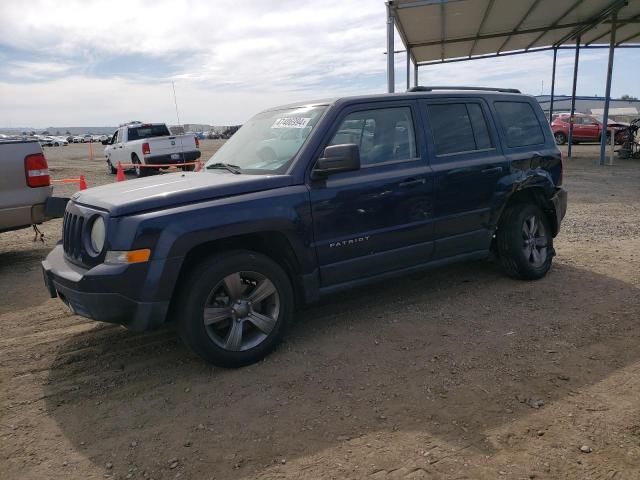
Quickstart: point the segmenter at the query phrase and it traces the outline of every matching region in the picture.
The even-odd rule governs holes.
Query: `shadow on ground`
[[[51,247],[39,246],[32,250],[20,251],[0,252],[0,290],[2,297],[0,304],[0,315],[15,311],[19,308],[28,308],[40,305],[47,300],[49,296],[44,286],[40,263],[46,256]]]
[[[480,262],[448,268],[343,294],[303,311],[284,345],[262,363],[238,370],[223,370],[207,366],[188,352],[170,330],[138,335],[119,328],[104,328],[71,336],[60,348],[49,372],[46,409],[73,444],[98,466],[113,463],[110,473],[145,472],[155,478],[173,478],[178,471],[188,478],[253,478],[275,463],[316,454],[347,440],[387,432],[416,431],[490,456],[496,447],[486,439],[486,430],[528,415],[539,400],[547,404],[603,379],[615,371],[638,360],[638,333],[636,320],[640,315],[638,290],[630,285],[558,262],[547,278],[537,282],[517,282],[504,277],[495,265]]]

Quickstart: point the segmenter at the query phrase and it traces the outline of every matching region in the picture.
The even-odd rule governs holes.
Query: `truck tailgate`
[[[149,143],[151,156],[192,151],[197,150],[194,136],[185,134],[185,135],[172,136],[168,137],[157,137],[148,139],[147,142]]]

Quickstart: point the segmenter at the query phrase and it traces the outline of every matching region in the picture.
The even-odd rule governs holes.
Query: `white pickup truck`
[[[52,194],[52,189],[47,162],[39,142],[34,140],[29,141],[15,140],[0,140],[0,205],[0,232],[18,229],[41,223],[49,218],[45,211],[45,207]]]
[[[110,173],[116,174],[118,161],[124,165],[132,164],[137,177],[142,177],[156,172],[161,168],[145,167],[143,165],[166,165],[193,162],[200,158],[199,141],[193,134],[172,135],[166,124],[162,123],[147,124],[139,122],[132,122],[121,126],[115,131],[110,142],[102,142],[106,145],[105,154],[108,169]],[[185,166],[184,170],[193,170],[193,166]]]

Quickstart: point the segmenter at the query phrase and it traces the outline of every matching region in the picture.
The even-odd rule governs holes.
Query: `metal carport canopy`
[[[548,50],[554,50],[551,101],[553,106],[557,52],[561,48],[575,48],[571,117],[574,112],[580,48],[609,48],[603,124],[607,125],[614,54],[615,48],[640,47],[640,0],[387,0],[387,80],[389,93],[395,91],[394,26],[405,44],[407,60],[406,67],[407,89],[410,85],[410,63],[414,63],[414,84],[418,85],[418,66],[496,57]],[[602,129],[599,164],[604,165],[607,129]],[[567,156],[571,157],[574,121],[570,121]]]
[[[618,9],[616,46],[635,42],[640,44],[640,0],[394,0],[388,2],[390,13],[394,18],[394,23],[414,63],[420,65],[481,57],[494,56],[559,47],[563,45],[575,46],[575,40],[579,36],[583,45],[608,44],[612,13]]]

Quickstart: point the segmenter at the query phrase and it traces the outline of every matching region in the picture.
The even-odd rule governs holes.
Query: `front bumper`
[[[554,230],[554,237],[559,232],[561,223],[566,214],[567,209],[568,197],[567,191],[561,187],[557,187],[555,194],[551,197],[551,202],[554,208],[555,214],[556,224]]]
[[[119,291],[133,281],[137,281],[140,273],[134,271],[127,265],[106,265],[102,264],[90,269],[85,269],[70,262],[65,258],[62,245],[58,244],[42,263],[45,284],[52,298],[59,297],[75,314],[96,320],[123,325],[132,330],[140,331],[153,329],[165,322],[170,301],[141,301],[131,298]]]
[[[152,165],[166,165],[193,162],[200,158],[201,154],[200,150],[191,151],[183,152],[175,154],[153,155],[146,155],[144,158],[145,164]],[[177,158],[171,158],[175,155],[177,155]]]

